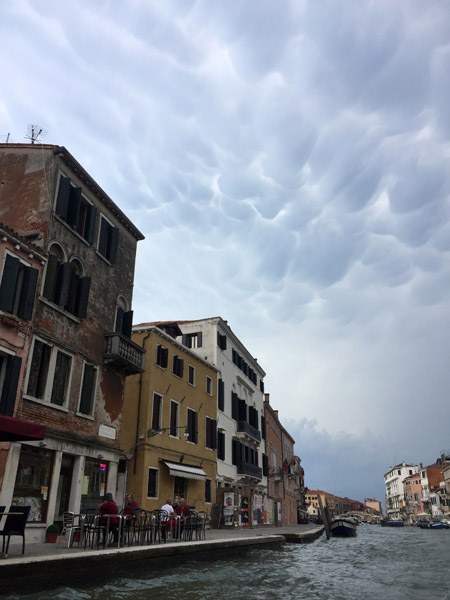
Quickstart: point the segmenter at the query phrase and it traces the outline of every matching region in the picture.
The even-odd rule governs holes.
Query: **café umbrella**
[[[0,442],[29,441],[43,440],[45,436],[46,428],[45,426],[4,415],[0,415]]]

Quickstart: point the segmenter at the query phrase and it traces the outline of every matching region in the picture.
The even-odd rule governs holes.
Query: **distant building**
[[[67,150],[60,146],[31,144],[0,144],[0,221],[30,243],[45,260],[38,268],[34,250],[24,257],[20,245],[15,253],[19,263],[7,259],[2,266],[2,281],[8,277],[10,289],[20,280],[5,273],[34,267],[38,271],[37,300],[30,324],[27,316],[16,313],[20,321],[18,330],[27,326],[23,343],[29,346],[27,365],[18,381],[16,417],[47,426],[43,442],[12,442],[3,468],[5,473],[0,494],[0,505],[21,504],[31,505],[31,526],[27,527],[28,540],[43,540],[47,525],[61,520],[65,510],[77,513],[83,508],[98,506],[107,491],[113,493],[121,505],[123,499],[125,463],[119,443],[124,383],[127,375],[142,371],[144,351],[131,342],[132,295],[137,242],[143,238],[142,234]],[[22,286],[31,284],[31,279],[22,279]]]
[[[373,514],[377,515],[381,517],[383,515],[381,502],[373,498],[366,498],[365,501],[365,509]]]
[[[404,462],[390,468],[384,475],[386,494],[386,516],[388,520],[399,520],[403,519],[403,514],[405,502],[404,497],[403,481],[407,477],[419,471],[416,465],[408,464]]]
[[[422,491],[420,470],[419,471],[405,478],[403,482],[404,490],[404,508],[403,515],[407,524],[414,524],[426,515],[422,501]]]

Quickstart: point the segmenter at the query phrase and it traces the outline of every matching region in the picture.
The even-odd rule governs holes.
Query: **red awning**
[[[27,441],[40,440],[44,439],[46,430],[45,426],[33,423],[4,415],[0,415],[0,442],[8,441]]]

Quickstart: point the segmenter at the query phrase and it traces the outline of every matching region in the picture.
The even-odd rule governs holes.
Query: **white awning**
[[[170,471],[170,475],[175,476],[181,477],[189,479],[200,480],[205,480],[207,477],[206,473],[199,467],[190,466],[163,460],[162,462],[168,467]]]

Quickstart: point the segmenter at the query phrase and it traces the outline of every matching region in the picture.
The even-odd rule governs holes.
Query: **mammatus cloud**
[[[49,131],[46,141],[65,145],[147,237],[138,250],[133,304],[137,321],[202,317],[221,314],[267,371],[266,388],[282,417],[290,415],[316,422],[330,444],[341,444],[340,431],[347,431],[355,452],[364,445],[364,432],[370,430],[375,444],[384,436],[403,440],[402,455],[412,455],[418,442],[409,432],[422,430],[420,453],[433,446],[447,447],[448,397],[449,279],[449,138],[450,8],[437,0],[403,3],[381,2],[287,1],[281,4],[258,0],[229,2],[132,0],[124,5],[94,4],[85,0],[74,4],[20,0],[0,7],[4,51],[0,63],[5,84],[0,106],[3,140],[22,141],[27,123],[36,122]],[[424,432],[424,413],[440,416],[436,431]],[[349,481],[364,482],[363,464],[346,471]],[[380,465],[369,461],[375,479]],[[298,454],[307,450],[300,436]],[[332,479],[332,466],[323,476]]]

